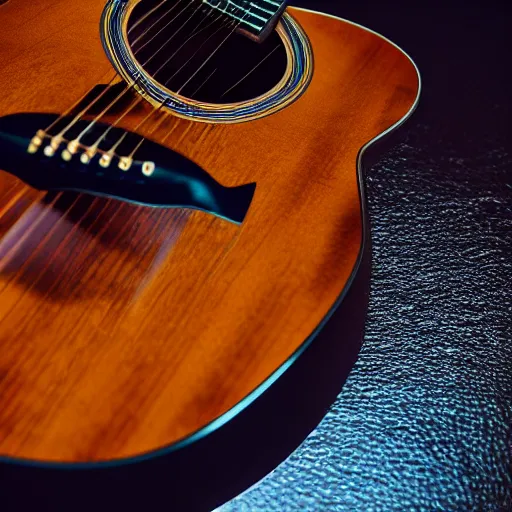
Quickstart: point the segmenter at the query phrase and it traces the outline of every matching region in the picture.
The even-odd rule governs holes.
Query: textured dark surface
[[[343,2],[301,2],[295,4],[330,12],[361,23],[391,38],[412,56],[422,72],[424,89],[420,107],[406,129],[403,141],[367,172],[367,192],[373,242],[372,287],[364,347],[343,391],[321,424],[286,462],[251,490],[220,508],[223,512],[354,511],[451,510],[512,511],[512,338],[511,334],[512,278],[512,217],[511,94],[508,80],[510,9],[505,2],[447,2],[443,9],[423,1],[404,8],[395,2],[363,1],[351,6]]]

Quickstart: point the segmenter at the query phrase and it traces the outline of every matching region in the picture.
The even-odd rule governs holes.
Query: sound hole
[[[212,10],[199,2],[187,0],[141,0],[131,13],[128,22],[128,42],[136,59],[143,69],[166,88],[187,98],[206,103],[226,104],[250,100],[265,94],[278,84],[283,77],[287,66],[287,56],[282,40],[275,31],[262,43],[255,42],[237,32],[235,22],[227,16]]]

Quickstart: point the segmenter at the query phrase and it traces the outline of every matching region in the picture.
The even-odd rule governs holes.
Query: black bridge
[[[52,191],[73,191],[108,197],[152,207],[173,208],[181,207],[201,210],[238,224],[242,223],[250,206],[256,187],[255,183],[229,188],[221,185],[196,164],[178,153],[146,139],[137,152],[137,160],[130,160],[129,166],[123,166],[123,157],[114,156],[106,167],[101,159],[103,153],[99,150],[85,164],[80,153],[71,154],[67,151],[68,141],[63,141],[51,151],[47,152],[52,140],[51,136],[41,138],[40,147],[35,147],[32,142],[36,134],[59,119],[56,114],[15,114],[0,118],[0,169],[9,172],[36,189]],[[109,130],[104,144],[112,144],[125,134],[125,130],[97,122],[89,131],[88,135],[93,141]],[[79,133],[90,124],[87,120],[80,120],[73,128]],[[141,136],[128,132],[128,136],[140,140]],[[71,120],[65,118],[61,121],[65,124]]]

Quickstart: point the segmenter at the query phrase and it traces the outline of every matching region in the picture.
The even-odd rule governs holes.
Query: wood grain
[[[199,212],[152,209],[70,194],[55,196],[35,192],[5,172],[0,174],[0,455],[41,460],[83,462],[130,457],[176,443],[224,415],[270,377],[308,339],[341,294],[354,269],[361,246],[361,218],[356,166],[360,147],[406,115],[417,96],[418,78],[414,66],[402,52],[375,34],[343,21],[289,8],[310,36],[316,58],[313,82],[301,100],[273,116],[245,124],[207,126],[170,118],[152,138],[160,141],[177,122],[178,126],[166,143],[173,148],[186,129],[178,150],[199,164],[224,185],[233,186],[256,180],[256,195],[245,223],[240,227]],[[76,2],[49,0],[26,1],[12,0],[0,9],[0,115],[18,112],[62,112],[83,93],[113,74],[98,39],[98,23],[104,0]],[[147,108],[143,106],[125,119],[125,127],[134,127]]]

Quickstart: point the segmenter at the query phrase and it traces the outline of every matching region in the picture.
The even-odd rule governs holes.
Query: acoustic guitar
[[[420,88],[419,70],[405,52],[384,37],[347,20],[288,6],[280,0],[5,0],[0,7],[0,391],[0,460],[20,464],[81,466],[131,463],[180,449],[219,429],[271,386],[299,357],[343,300],[356,274],[365,249],[361,159],[368,146],[402,124],[417,106]]]

